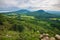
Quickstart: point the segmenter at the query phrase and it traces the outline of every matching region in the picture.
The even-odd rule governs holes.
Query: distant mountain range
[[[14,12],[19,13],[27,13],[32,11],[26,10],[19,10]]]
[[[43,18],[47,18],[54,17],[52,18],[56,17],[60,17],[54,14],[49,13],[43,10],[37,10],[39,11],[35,11],[33,12],[27,13],[27,15],[39,17],[40,19],[40,17]]]
[[[30,16],[34,16],[40,18],[41,17],[42,18],[46,18],[55,17],[59,17],[59,16],[49,12],[43,10],[33,11],[33,12],[26,10],[19,10],[12,13],[22,14],[25,14]]]
[[[46,12],[57,15],[60,15],[60,11],[49,11],[47,10]]]
[[[6,12],[4,13],[11,14],[24,14],[37,17],[44,17],[42,18],[46,17],[44,18],[55,17],[60,17],[60,10],[59,12],[57,11],[47,11],[41,10],[30,12],[32,11],[26,10],[17,10],[19,11],[10,12]]]
[[[32,11],[31,11],[23,9],[22,10],[14,11],[8,12],[10,11],[0,11],[0,13],[13,13],[11,12],[15,13],[13,12],[18,13],[25,13],[32,12]],[[40,13],[45,11],[46,12],[52,14],[60,15],[60,11],[56,11],[46,10],[48,11],[42,10],[36,10],[38,11],[33,11],[34,12],[40,12]]]

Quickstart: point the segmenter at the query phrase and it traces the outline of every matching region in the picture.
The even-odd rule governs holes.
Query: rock
[[[56,40],[60,40],[60,35],[57,35],[55,36]]]
[[[40,35],[41,40],[43,37],[43,35]]]
[[[46,34],[44,33],[40,35],[40,39],[43,40],[60,40],[60,35],[56,34],[58,35],[55,35],[55,37],[49,37],[49,34]]]
[[[46,34],[44,33],[40,35],[41,40],[50,40],[49,35],[50,34]]]
[[[51,37],[50,40],[56,40],[55,37]]]
[[[40,40],[50,40],[50,38],[48,37],[44,37],[44,38]]]

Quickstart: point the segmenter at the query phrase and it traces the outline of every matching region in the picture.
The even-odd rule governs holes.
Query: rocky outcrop
[[[60,40],[60,35],[56,34],[58,35],[55,35],[56,40]]]
[[[44,34],[44,33],[40,35],[40,40],[60,40],[60,35],[55,35],[55,37],[49,37],[49,34]]]

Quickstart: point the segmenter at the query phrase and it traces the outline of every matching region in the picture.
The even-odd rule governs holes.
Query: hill
[[[43,18],[52,18],[50,17],[54,18],[52,17],[57,17],[57,16],[46,12],[43,10],[37,10],[39,11],[35,11],[28,14],[29,15],[30,15]]]
[[[37,40],[41,39],[39,38],[41,34],[45,33],[49,34],[49,37],[54,36],[56,34],[60,34],[60,26],[59,28],[60,24],[60,18],[52,14],[50,14],[42,10],[37,11],[33,12],[29,12],[25,13],[27,12],[24,13],[22,10],[20,13],[20,10],[16,12],[2,13],[0,15],[0,40]],[[18,13],[17,14],[17,12],[18,12]],[[22,14],[22,12],[23,12],[23,13]],[[44,18],[44,19],[43,20],[43,18]]]

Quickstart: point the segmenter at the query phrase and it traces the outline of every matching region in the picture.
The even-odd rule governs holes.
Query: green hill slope
[[[60,19],[59,21],[60,18],[56,18],[53,17],[49,14],[44,13],[44,11],[39,12],[41,11],[37,12],[32,12],[30,15],[29,13],[21,14],[18,15],[17,13],[13,14],[15,13],[11,14],[6,15],[8,14],[2,14],[4,13],[0,14],[0,40],[39,40],[40,34],[45,33],[49,34],[50,36],[54,36],[56,34],[60,34],[60,26],[59,28],[60,24],[59,26],[60,22]],[[50,15],[50,16],[49,17],[49,15]],[[38,17],[39,17],[39,18],[38,19]],[[47,17],[49,18],[46,18]],[[46,19],[43,19],[44,18]]]

